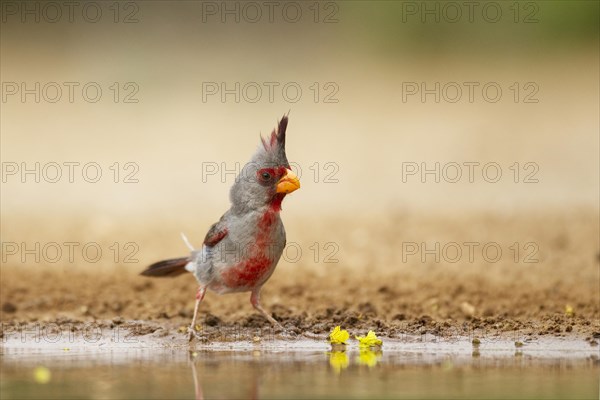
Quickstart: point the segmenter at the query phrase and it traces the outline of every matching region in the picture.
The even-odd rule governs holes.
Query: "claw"
[[[193,327],[188,327],[187,334],[188,332],[188,342],[191,342],[194,337],[196,337],[196,333]]]
[[[188,341],[191,342],[194,338],[202,342],[208,342],[208,336],[202,332],[199,332],[192,328],[193,327],[188,327]]]

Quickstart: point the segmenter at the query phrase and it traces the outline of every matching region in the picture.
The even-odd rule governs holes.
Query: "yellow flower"
[[[565,314],[568,316],[573,316],[574,314],[574,310],[572,306],[570,305],[566,305],[565,308]]]
[[[365,365],[369,367],[374,367],[378,362],[381,357],[381,351],[374,352],[368,348],[361,348],[357,360],[360,365]]]
[[[332,368],[336,373],[340,373],[342,369],[347,368],[349,364],[349,360],[347,354],[342,351],[334,351],[329,353],[330,358],[329,359],[329,363]]]
[[[331,344],[345,344],[345,343],[349,338],[349,334],[347,330],[343,330],[339,327],[341,326],[336,326],[330,334],[329,336],[329,340]]]
[[[382,344],[382,340],[378,339],[374,331],[369,331],[367,335],[365,337],[357,336],[356,337],[357,340],[359,340],[359,347],[363,348],[367,348],[377,346],[381,346]]]

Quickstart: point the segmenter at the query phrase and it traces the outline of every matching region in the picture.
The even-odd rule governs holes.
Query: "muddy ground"
[[[305,222],[297,235],[309,235],[328,229],[340,248],[334,263],[316,262],[309,256],[294,263],[283,261],[263,289],[263,304],[287,329],[287,334],[323,338],[337,324],[354,334],[363,334],[370,328],[382,337],[401,338],[405,335],[476,336],[503,336],[526,340],[543,335],[581,339],[596,347],[600,336],[598,217],[595,211],[581,210],[568,212],[431,216],[396,213],[388,219],[356,219],[350,227],[322,220]],[[192,275],[158,279],[141,277],[137,273],[162,250],[151,236],[146,241],[154,250],[148,258],[135,265],[97,266],[24,265],[14,261],[3,264],[1,271],[0,292],[2,336],[38,326],[79,331],[93,323],[104,329],[123,329],[136,335],[151,335],[168,340],[181,337],[192,316],[196,285]],[[214,340],[248,339],[271,332],[267,321],[251,308],[248,293],[222,295],[209,293],[202,304],[199,324],[205,339]],[[492,263],[475,251],[472,263],[465,254],[453,263],[449,254],[440,254],[440,261],[431,256],[422,261],[419,254],[407,256],[405,244],[426,242],[432,249],[436,243],[475,241],[482,243],[497,242],[503,251],[503,258]],[[509,248],[514,242],[535,244],[538,248],[529,264],[524,262],[525,254],[514,255]],[[172,249],[166,248],[163,257],[173,256]]]

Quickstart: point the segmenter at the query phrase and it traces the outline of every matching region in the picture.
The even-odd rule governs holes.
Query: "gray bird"
[[[190,256],[161,261],[150,265],[141,275],[155,277],[176,276],[186,272],[192,272],[199,283],[192,322],[188,329],[190,341],[194,336],[199,307],[208,289],[220,294],[251,291],[251,304],[273,325],[282,329],[281,324],[265,311],[260,303],[260,290],[273,273],[286,244],[286,235],[280,216],[282,202],[286,195],[300,188],[299,178],[291,171],[285,150],[285,142],[288,117],[284,116],[278,123],[277,129],[272,132],[267,141],[261,137],[261,145],[250,161],[243,167],[230,191],[231,208],[217,222],[211,226],[205,238],[201,250],[192,250]]]

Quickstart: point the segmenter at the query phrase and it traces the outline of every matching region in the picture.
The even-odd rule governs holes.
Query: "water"
[[[453,343],[385,342],[382,351],[361,352],[354,348],[341,352],[331,352],[328,344],[312,340],[259,342],[213,343],[190,350],[187,346],[149,345],[142,347],[81,346],[76,343],[67,348],[61,342],[42,346],[31,344],[24,346],[18,342],[4,342],[0,358],[1,372],[0,394],[2,399],[31,398],[67,399],[72,398],[143,398],[147,399],[234,398],[464,398],[599,398],[598,378],[600,369],[597,354],[599,350],[583,342],[547,340],[528,343],[522,348],[515,348],[513,341],[483,343],[476,349],[467,339]]]

